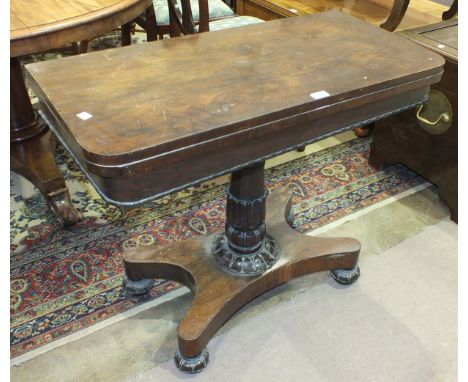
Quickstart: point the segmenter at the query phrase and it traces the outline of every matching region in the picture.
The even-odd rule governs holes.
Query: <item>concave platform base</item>
[[[269,234],[275,238],[279,246],[280,256],[273,268],[258,276],[236,276],[222,270],[214,261],[211,251],[211,242],[216,234],[204,236],[162,247],[131,248],[124,253],[124,263],[127,276],[130,280],[150,279],[154,278],[175,280],[188,286],[194,294],[193,304],[178,328],[178,338],[179,350],[176,356],[176,364],[183,372],[194,373],[201,371],[206,365],[208,358],[205,347],[221,326],[240,308],[266,291],[300,276],[321,271],[340,269],[351,269],[356,267],[360,250],[360,242],[351,238],[323,238],[307,236],[292,229],[285,220],[285,216],[289,216],[290,200],[291,194],[289,190],[282,190],[274,193],[267,201],[266,227]]]

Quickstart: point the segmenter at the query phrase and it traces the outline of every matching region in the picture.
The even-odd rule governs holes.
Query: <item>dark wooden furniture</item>
[[[24,81],[18,57],[60,47],[72,42],[87,40],[119,27],[143,12],[152,5],[151,0],[97,0],[89,1],[81,0],[71,2],[67,0],[16,0],[11,2],[10,15],[10,154],[12,169],[29,179],[46,197],[51,207],[65,225],[75,224],[81,217],[80,212],[75,209],[70,200],[69,194],[62,176],[56,166],[54,156],[56,140],[48,130],[46,125],[32,106]]]
[[[417,108],[379,122],[375,124],[374,133],[369,160],[376,168],[385,163],[392,163],[401,162],[430,181],[438,187],[441,198],[446,201],[450,208],[452,220],[458,221],[458,90],[458,19],[452,19],[443,22],[402,32],[401,35],[444,56],[446,62],[443,76],[440,83],[433,85],[432,89],[440,92],[446,97],[447,101],[435,91],[431,96],[427,106],[422,108],[419,113],[419,122]],[[444,113],[446,113],[447,120],[444,124]],[[426,123],[421,118],[427,119]]]
[[[121,45],[126,46],[131,45],[131,34],[135,21],[138,25],[139,20],[142,20],[142,15],[144,18],[145,25],[145,29],[147,36],[147,41],[153,41],[157,40],[159,36],[159,32],[157,27],[155,11],[153,5],[150,5],[145,11],[135,19],[122,25],[121,32]]]
[[[429,2],[425,0],[412,0],[411,2],[416,8],[408,9],[410,0],[236,0],[236,9],[239,14],[253,16],[265,20],[271,20],[317,13],[330,10],[338,10],[349,14],[390,31],[396,30],[399,26],[406,29],[437,22],[439,16],[435,16],[431,13],[439,15],[444,7],[438,4]],[[369,135],[370,130],[369,126],[355,127],[354,132],[358,137],[365,137]],[[425,11],[415,10],[419,6]],[[305,146],[298,150],[303,152]],[[404,16],[403,24],[401,24]]]
[[[456,15],[458,14],[458,0],[454,0],[450,8],[442,14],[442,19],[444,20],[448,20],[452,18]]]
[[[133,21],[135,23],[146,31],[153,29],[155,29],[159,39],[163,39],[164,35],[169,34],[169,29],[170,21],[168,0],[153,0],[153,4],[156,15],[155,23],[153,18],[146,17],[146,14],[142,14]],[[209,16],[209,21],[215,21],[238,16],[226,3],[221,0],[208,0]],[[198,25],[199,17],[198,0],[189,0],[190,6],[192,13],[194,23]],[[126,34],[126,39],[130,39],[130,27],[123,32]],[[180,1],[178,5],[180,7]]]
[[[319,14],[273,21],[239,28],[233,34],[229,30],[196,34],[140,45],[28,65],[27,73],[51,126],[104,198],[118,205],[131,206],[226,173],[232,172],[227,198],[225,231],[162,247],[131,250],[123,254],[127,277],[126,286],[130,293],[144,293],[156,278],[175,279],[188,285],[195,294],[193,305],[178,328],[179,350],[176,356],[177,367],[188,373],[200,371],[209,360],[205,347],[212,336],[235,311],[263,292],[296,277],[313,272],[329,270],[338,282],[349,284],[359,277],[357,262],[360,246],[357,240],[349,238],[322,238],[305,236],[290,229],[290,196],[282,191],[268,197],[264,184],[264,160],[300,146],[413,107],[426,99],[429,86],[440,80],[444,61],[440,56],[402,38],[334,10]]]
[[[233,17],[220,20],[216,20],[212,21],[210,18],[209,4],[209,0],[198,0],[199,6],[199,22],[196,23],[193,16],[191,2],[190,0],[168,0],[170,25],[169,24],[170,37],[177,37],[183,35],[199,33],[215,30],[221,30],[256,24],[264,21],[263,20],[249,16],[241,16],[233,15]],[[181,5],[181,9],[179,6],[179,1]]]
[[[410,0],[236,0],[237,6],[237,13],[241,15],[248,15],[260,18],[264,20],[270,20],[287,17],[298,16],[332,10],[338,10],[352,15],[384,29],[392,31],[398,28],[403,29],[412,28],[436,22],[441,19],[439,15],[447,8],[437,3],[426,0],[411,0],[411,5],[409,8]]]

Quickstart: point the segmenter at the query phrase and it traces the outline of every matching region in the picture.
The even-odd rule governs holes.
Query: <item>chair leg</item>
[[[121,46],[127,46],[131,45],[131,36],[132,22],[131,22],[124,24],[121,28]]]
[[[146,28],[145,28],[147,35],[147,41],[153,41],[157,40],[158,37],[157,22],[153,5],[149,6],[145,12],[146,20]]]
[[[458,12],[458,0],[454,0],[451,6],[447,11],[443,12],[442,17],[443,20],[447,20],[450,19],[455,16]]]
[[[390,14],[388,18],[384,23],[380,25],[380,27],[389,31],[393,31],[397,28],[405,14],[410,0],[394,0],[392,9]]]

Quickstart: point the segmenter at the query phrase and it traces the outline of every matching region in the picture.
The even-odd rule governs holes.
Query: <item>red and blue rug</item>
[[[72,228],[64,229],[58,223],[42,195],[21,177],[12,173],[10,218],[11,226],[11,357],[16,357],[86,328],[161,296],[179,287],[175,282],[160,280],[147,295],[139,297],[126,297],[122,288],[123,266],[121,256],[123,248],[141,245],[162,245],[223,229],[225,217],[225,184],[215,181],[206,183],[160,199],[137,208],[122,211],[114,206],[104,203],[63,148],[59,148],[57,156],[58,165],[62,169],[74,203],[83,212],[84,220]],[[266,170],[267,190],[272,191],[285,185],[293,190],[294,227],[300,231],[310,231],[335,221],[424,183],[423,179],[401,165],[390,166],[379,172],[368,165],[369,139],[356,139]]]

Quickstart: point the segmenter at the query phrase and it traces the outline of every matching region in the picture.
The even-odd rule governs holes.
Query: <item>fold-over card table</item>
[[[191,373],[199,371],[208,363],[207,343],[220,327],[242,306],[262,293],[295,277],[314,272],[329,270],[336,281],[348,285],[359,277],[358,258],[361,243],[351,238],[319,238],[299,234],[290,227],[290,195],[284,190],[267,197],[264,184],[264,160],[281,153],[413,107],[425,101],[430,85],[439,81],[443,71],[444,61],[439,55],[402,38],[341,13],[332,11],[324,13],[268,22],[236,29],[200,34],[27,65],[29,81],[40,100],[43,116],[105,200],[120,206],[132,206],[226,173],[232,173],[227,193],[226,224],[223,231],[162,247],[134,248],[123,254],[126,273],[125,286],[130,293],[145,293],[155,277],[176,280],[189,286],[194,294],[193,304],[178,328],[179,349],[176,353],[176,364],[181,370]]]

